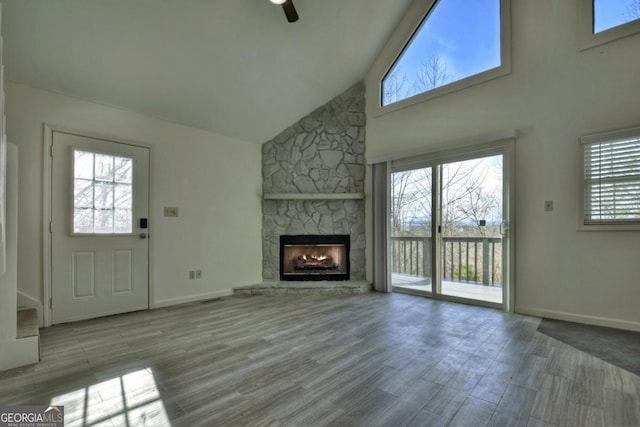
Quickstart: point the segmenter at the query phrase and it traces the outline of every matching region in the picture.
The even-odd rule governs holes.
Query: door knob
[[[140,239],[145,239],[147,238],[147,234],[145,233],[140,233],[139,236]]]

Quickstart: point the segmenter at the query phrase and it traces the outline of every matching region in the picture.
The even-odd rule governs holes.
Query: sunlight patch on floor
[[[151,369],[143,369],[129,373],[57,396],[52,399],[50,404],[64,406],[65,426],[108,426],[115,425],[144,426],[171,425]]]

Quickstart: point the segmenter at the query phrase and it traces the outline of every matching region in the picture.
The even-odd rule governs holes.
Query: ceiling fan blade
[[[286,0],[283,4],[282,2],[282,7],[287,18],[288,22],[296,22],[299,18],[296,10],[294,5],[293,4],[292,0]]]

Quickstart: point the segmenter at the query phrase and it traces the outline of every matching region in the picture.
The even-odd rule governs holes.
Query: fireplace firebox
[[[280,235],[280,279],[288,281],[311,281],[330,280],[334,281],[349,280],[349,257],[350,235]]]

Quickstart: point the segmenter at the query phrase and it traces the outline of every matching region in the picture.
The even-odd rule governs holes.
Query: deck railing
[[[491,285],[502,284],[502,237],[443,237],[442,241],[443,269],[443,280],[469,282]],[[392,237],[392,271],[396,273],[427,277],[432,277],[431,246],[431,237]]]

